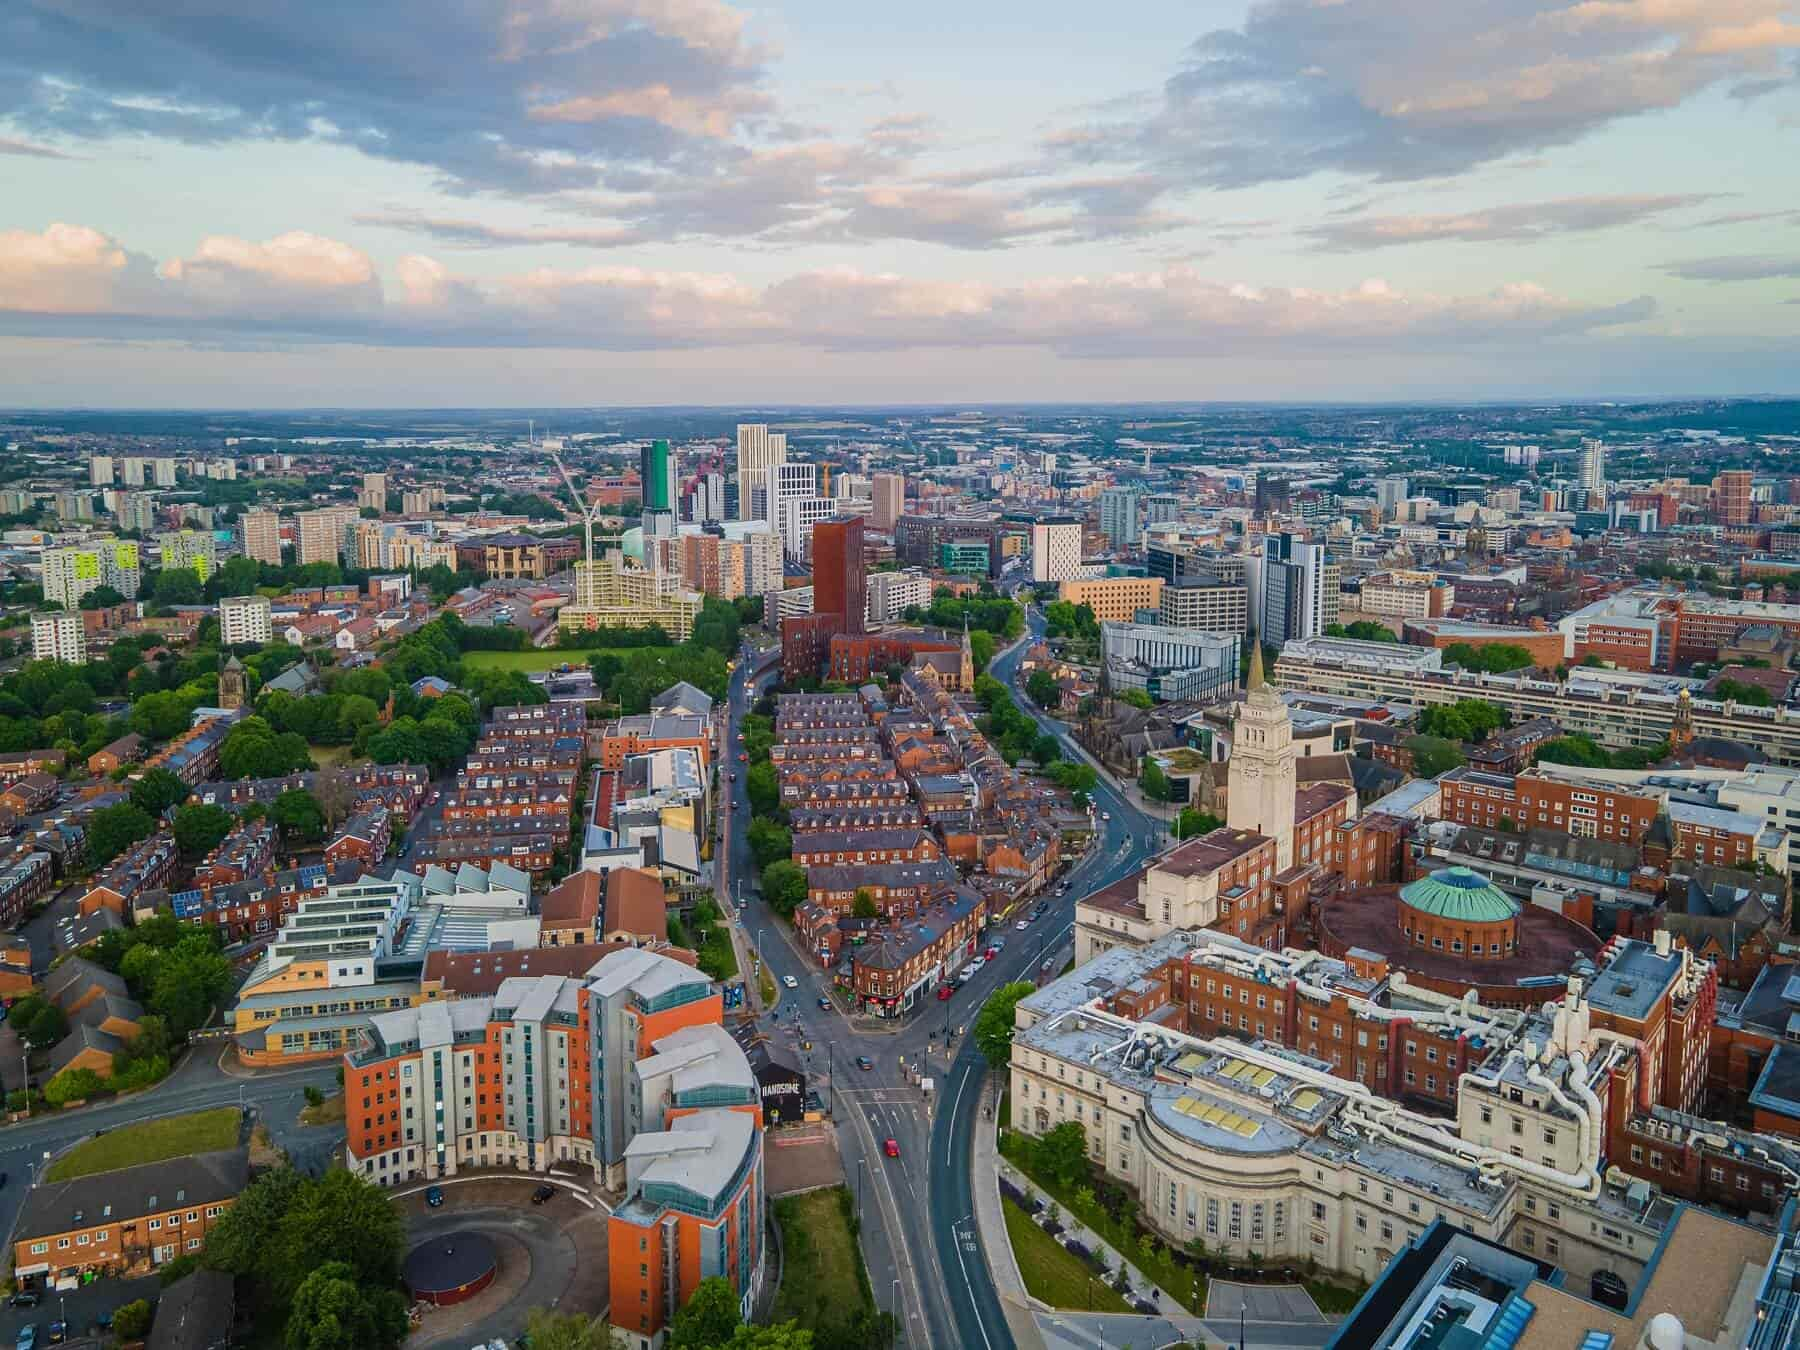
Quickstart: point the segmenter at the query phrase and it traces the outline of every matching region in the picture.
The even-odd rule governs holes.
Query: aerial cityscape
[[[0,25],[0,712],[0,1345],[108,1350],[1786,1350],[1800,1338],[1800,268],[1799,15],[1791,0],[1149,1],[1116,19],[1063,4],[895,10],[674,0],[354,6],[19,3]]]

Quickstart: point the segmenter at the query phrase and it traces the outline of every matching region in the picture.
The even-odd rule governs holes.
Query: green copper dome
[[[1448,920],[1484,923],[1505,921],[1519,914],[1520,905],[1486,878],[1469,868],[1455,866],[1436,871],[1403,887],[1400,894],[1403,902],[1412,908]]]
[[[621,551],[626,558],[640,564],[644,563],[645,555],[644,533],[641,527],[632,527],[624,532],[621,541]]]

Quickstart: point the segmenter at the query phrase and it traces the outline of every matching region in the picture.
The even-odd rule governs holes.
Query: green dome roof
[[[645,561],[644,533],[641,527],[632,527],[623,533],[621,544],[622,553],[626,558],[641,564]]]
[[[1456,866],[1438,870],[1401,888],[1401,900],[1413,909],[1449,920],[1486,923],[1503,921],[1516,917],[1521,906],[1486,878],[1469,868]]]

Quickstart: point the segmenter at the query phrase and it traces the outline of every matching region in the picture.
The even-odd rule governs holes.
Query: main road
[[[724,853],[728,891],[739,901],[738,918],[777,986],[778,1006],[765,1014],[765,1030],[804,1064],[816,1084],[822,1071],[848,1184],[861,1209],[863,1250],[878,1304],[898,1314],[904,1343],[913,1346],[980,1346],[984,1350],[1009,1350],[1013,1343],[975,1228],[971,1160],[974,1132],[982,1118],[986,1063],[967,1034],[983,1000],[1001,983],[1032,979],[1047,960],[1054,975],[1071,952],[1074,900],[1143,867],[1162,826],[1132,805],[1104,775],[1094,793],[1096,840],[1062,878],[1063,894],[1046,896],[1048,910],[1021,933],[1008,921],[990,931],[1004,949],[948,1001],[933,1001],[889,1027],[867,1018],[848,1019],[831,995],[831,976],[797,946],[788,922],[771,913],[759,894],[746,835],[751,813],[745,792],[739,723],[774,674],[755,649],[731,681],[725,748],[728,796]],[[1016,685],[1023,641],[996,656],[989,672],[1013,688],[1018,703],[1075,758],[1078,754],[1064,727],[1037,712]],[[1042,620],[1027,610],[1033,637],[1042,634]],[[934,1092],[921,1091],[920,1077],[933,1079]]]

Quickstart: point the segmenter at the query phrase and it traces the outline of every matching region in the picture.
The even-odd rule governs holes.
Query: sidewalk
[[[976,1123],[971,1177],[976,1227],[1012,1337],[1021,1350],[1045,1350],[1045,1343],[1035,1313],[1048,1307],[1028,1296],[1006,1226],[998,1183],[999,1167],[1004,1166],[997,1147],[997,1122],[990,1117]],[[983,1107],[991,1112],[998,1099],[998,1086],[991,1081],[983,1090]]]

